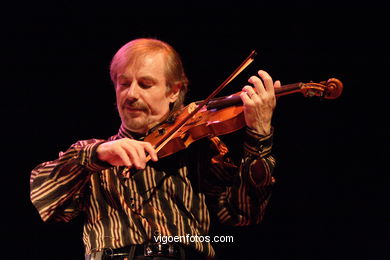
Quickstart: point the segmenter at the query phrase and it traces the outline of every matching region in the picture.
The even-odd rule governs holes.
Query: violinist
[[[228,147],[217,137],[205,138],[191,144],[188,148],[160,159],[153,144],[142,140],[171,118],[171,114],[181,112],[188,86],[188,82],[179,55],[170,45],[157,39],[141,38],[129,42],[119,49],[113,58],[110,67],[110,75],[115,88],[117,107],[121,121],[118,133],[104,140],[100,139],[81,140],[72,145],[55,160],[42,163],[33,169],[31,176],[31,199],[43,221],[69,221],[79,214],[84,212],[85,218],[83,240],[85,247],[85,259],[125,259],[129,260],[166,259],[213,259],[217,256],[210,240],[187,238],[208,236],[211,216],[223,224],[240,226],[260,223],[268,202],[273,182],[272,172],[276,162],[271,154],[273,131],[271,125],[272,114],[276,104],[275,89],[281,86],[279,81],[274,82],[264,70],[249,78],[240,95],[244,107],[245,125],[241,157],[233,159]],[[180,241],[163,243],[156,238],[164,236],[178,236]]]

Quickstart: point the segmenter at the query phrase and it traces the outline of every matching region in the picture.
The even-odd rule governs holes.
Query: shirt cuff
[[[251,129],[247,127],[245,133],[244,146],[244,150],[250,154],[260,157],[264,157],[270,154],[272,149],[273,139],[273,128],[271,128],[271,132],[270,134],[265,136],[257,133]]]
[[[89,170],[94,171],[98,171],[113,167],[112,165],[106,162],[99,160],[97,157],[96,151],[99,145],[105,142],[106,141],[100,141],[100,142],[89,144],[85,146],[80,150],[79,154],[80,164],[84,166]]]

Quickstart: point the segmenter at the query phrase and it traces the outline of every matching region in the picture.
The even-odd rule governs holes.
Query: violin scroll
[[[325,98],[330,99],[334,99],[338,98],[341,94],[343,90],[343,85],[341,81],[335,78],[331,78],[326,82],[327,90],[325,93]]]
[[[341,94],[343,90],[343,85],[341,81],[335,78],[330,78],[329,80],[316,83],[312,82],[308,83],[303,83],[300,87],[301,91],[305,97],[309,97],[316,96],[323,97],[327,99],[334,99],[338,98]]]

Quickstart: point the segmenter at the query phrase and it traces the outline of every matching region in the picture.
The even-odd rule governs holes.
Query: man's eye
[[[146,83],[142,82],[140,83],[140,87],[141,87],[145,89],[149,88],[153,86],[154,85],[150,83]]]
[[[129,87],[130,85],[130,83],[125,83],[127,82],[123,83],[119,83],[119,86],[122,87]]]

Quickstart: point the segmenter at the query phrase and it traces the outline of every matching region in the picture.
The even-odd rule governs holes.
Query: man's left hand
[[[258,71],[259,77],[253,76],[249,78],[248,82],[254,86],[247,85],[241,90],[243,90],[240,96],[243,102],[246,125],[257,133],[265,136],[271,134],[271,122],[273,111],[276,105],[275,88],[279,88],[281,85],[280,81],[276,81],[275,84],[272,79],[268,73],[262,70]]]

